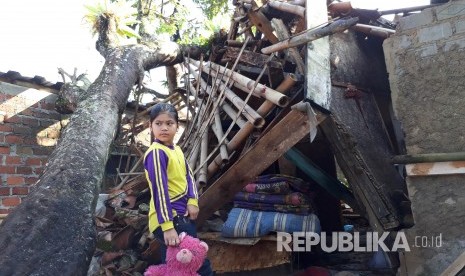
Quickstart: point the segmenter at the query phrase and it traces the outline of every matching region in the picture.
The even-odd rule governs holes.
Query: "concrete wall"
[[[56,95],[48,92],[14,85],[8,83],[0,82],[0,214],[8,214],[10,210],[21,203],[21,199],[27,195],[32,185],[37,181],[45,166],[47,159],[57,142],[61,130],[60,115],[54,110]]]
[[[465,144],[465,1],[454,1],[449,3],[403,18],[398,25],[395,35],[385,41],[383,45],[390,82],[393,103],[396,115],[402,124],[408,154],[435,153],[464,151]],[[415,222],[415,226],[406,232],[410,244],[414,244],[416,236],[435,237],[442,234],[442,247],[437,247],[434,243],[427,247],[412,247],[412,252],[406,254],[408,275],[440,275],[465,249],[465,202],[464,175],[407,177],[407,184]]]

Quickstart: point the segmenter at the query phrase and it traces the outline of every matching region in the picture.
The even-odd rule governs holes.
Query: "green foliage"
[[[90,25],[94,34],[98,33],[100,25],[99,18],[102,16],[113,19],[115,23],[116,39],[120,44],[126,43],[129,38],[139,38],[147,34],[165,39],[174,38],[179,44],[205,46],[209,44],[214,33],[222,29],[228,28],[230,23],[230,16],[225,14],[227,11],[227,0],[214,1],[208,0],[101,0],[93,6],[86,6],[88,12],[85,18]],[[197,4],[201,9],[195,8],[193,3]],[[200,12],[207,16],[207,18],[203,17]],[[192,1],[190,5],[188,1]]]
[[[91,26],[92,31],[94,35],[98,33],[101,23],[100,21],[102,16],[106,18],[111,19],[114,21],[117,41],[122,42],[129,38],[138,38],[140,37],[137,31],[132,27],[136,26],[139,22],[137,19],[137,9],[134,7],[136,2],[132,1],[123,0],[111,1],[105,0],[102,2],[97,2],[95,6],[84,5],[88,12],[85,16],[85,19]]]
[[[227,13],[228,4],[228,0],[219,0],[215,1],[211,0],[192,0],[196,3],[199,4],[200,7],[203,11],[207,17],[210,20],[217,15],[221,13]]]

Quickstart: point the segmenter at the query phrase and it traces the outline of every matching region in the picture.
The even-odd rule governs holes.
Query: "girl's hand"
[[[199,208],[198,207],[194,205],[189,205],[188,203],[187,208],[186,215],[187,217],[188,215],[191,220],[195,220],[197,217],[199,212]]]
[[[164,240],[166,245],[169,246],[177,246],[180,242],[180,240],[178,234],[174,228],[162,232],[164,233]]]

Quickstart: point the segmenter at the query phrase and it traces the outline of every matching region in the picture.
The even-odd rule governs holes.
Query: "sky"
[[[104,60],[95,49],[96,37],[92,37],[89,28],[84,22],[83,17],[86,11],[83,5],[95,3],[95,0],[43,0],[39,1],[29,0],[16,0],[3,2],[0,9],[0,72],[6,72],[10,70],[17,71],[24,76],[31,76],[40,75],[52,82],[62,81],[57,69],[59,66],[71,74],[76,66],[78,73],[88,73],[91,80],[95,79],[101,69]],[[429,4],[429,1],[421,0],[353,0],[351,5],[358,8],[376,9],[383,10]]]

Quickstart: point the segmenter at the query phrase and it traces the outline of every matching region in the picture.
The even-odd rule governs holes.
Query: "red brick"
[[[0,187],[0,196],[9,196],[10,194],[10,188],[8,187]]]
[[[32,110],[30,109],[32,108],[28,108],[20,112],[21,115],[32,116],[33,114]],[[23,122],[24,124],[24,121]]]
[[[21,202],[21,201],[20,197],[16,197],[18,196],[14,197],[6,197],[2,199],[2,202],[3,206],[9,206],[11,207],[19,205]]]
[[[10,147],[4,146],[0,146],[0,154],[10,154]]]
[[[7,184],[10,185],[18,185],[25,184],[25,180],[24,177],[16,176],[8,176],[7,180]]]
[[[15,173],[15,169],[17,169],[13,166],[0,166],[0,174],[13,174]]]
[[[43,102],[42,104],[41,102],[41,107],[42,109],[46,109],[51,111],[55,111],[55,103],[51,103]]]
[[[4,120],[5,122],[12,123],[21,123],[21,118],[20,118],[17,116],[6,116]]]
[[[26,165],[34,166],[38,166],[41,165],[41,158],[28,158],[26,161]]]
[[[29,185],[31,184],[35,184],[39,178],[37,177],[26,177],[25,179],[25,183]]]
[[[10,210],[11,209],[0,209],[0,214],[9,214]]]
[[[20,125],[16,125],[14,126],[13,127],[13,132],[16,134],[32,134],[33,132],[31,128],[26,126]]]
[[[5,141],[5,135],[1,134],[0,135],[0,143],[4,143]]]
[[[13,134],[9,134],[11,135],[6,135],[5,138],[6,143],[15,144],[17,144],[22,143],[23,139],[21,136],[15,135]]]
[[[0,132],[10,132],[12,131],[12,127],[10,125],[0,124]]]
[[[6,156],[6,165],[21,164],[23,163],[21,159],[21,157],[17,156]]]
[[[24,137],[24,139],[23,144],[28,145],[37,145],[37,138],[32,136],[26,136],[28,137]]]
[[[36,167],[38,168],[34,168],[34,173],[38,175],[41,175],[43,173],[44,169],[41,167]]]
[[[29,192],[29,188],[27,187],[13,187],[12,190],[12,195],[27,195]]]
[[[53,150],[53,148],[47,147],[36,147],[38,148],[33,148],[33,154],[36,155],[40,156],[41,155],[48,155],[46,156],[50,155]]]
[[[26,174],[24,175],[32,174],[32,168],[30,167],[17,167],[16,169],[16,173],[19,174]]]
[[[35,126],[39,126],[39,121],[37,119],[33,118],[24,117],[21,119],[23,124],[26,125]]]
[[[19,146],[20,145],[16,146],[16,154],[21,155],[32,155],[33,153],[33,151],[31,147],[27,147]]]

